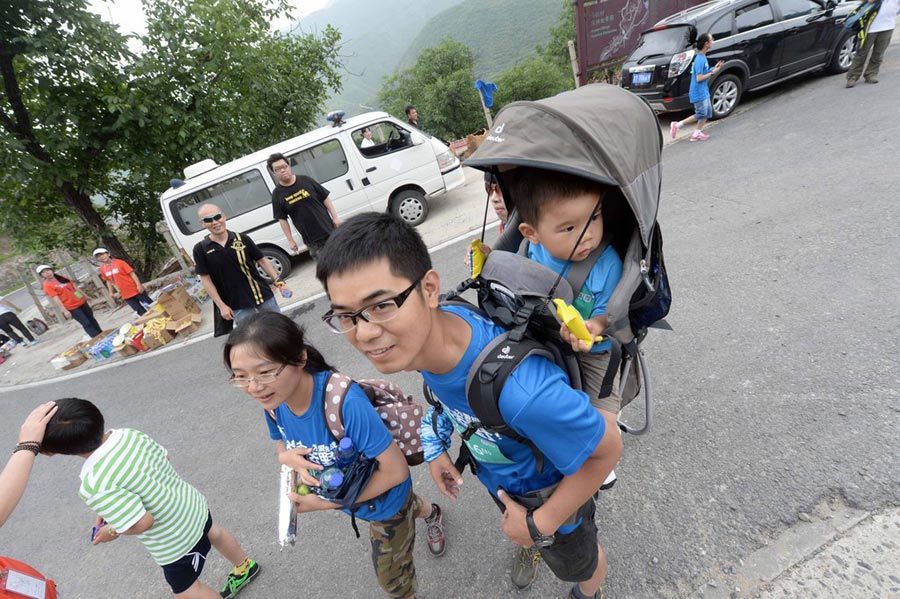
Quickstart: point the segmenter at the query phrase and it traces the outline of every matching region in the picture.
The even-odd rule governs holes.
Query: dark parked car
[[[710,66],[722,60],[725,66],[709,84],[714,118],[723,118],[733,111],[745,91],[765,87],[823,67],[833,73],[846,72],[852,60],[854,41],[852,34],[842,25],[855,3],[846,2],[838,4],[831,0],[714,0],[668,17],[649,30],[642,33],[639,43],[623,64],[622,86],[643,97],[659,112],[691,109],[688,96],[695,42],[699,34],[711,32],[716,40],[708,56]]]

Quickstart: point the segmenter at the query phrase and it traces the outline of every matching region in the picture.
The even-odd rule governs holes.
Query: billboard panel
[[[581,84],[586,83],[592,72],[602,68],[629,54],[634,48],[641,32],[651,28],[660,20],[679,11],[701,4],[703,0],[573,0],[575,4],[578,53],[580,80]]]

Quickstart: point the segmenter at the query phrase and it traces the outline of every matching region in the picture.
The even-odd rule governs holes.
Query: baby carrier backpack
[[[650,327],[669,328],[663,319],[671,307],[671,293],[663,255],[662,236],[656,218],[660,191],[662,138],[656,116],[645,101],[618,87],[597,83],[536,102],[514,102],[499,111],[490,134],[466,165],[495,173],[511,216],[481,271],[448,294],[444,301],[452,304],[465,303],[506,330],[487,345],[473,363],[466,382],[467,402],[478,420],[461,433],[465,440],[481,427],[530,446],[541,468],[542,459],[530,441],[521,437],[504,422],[498,406],[499,396],[508,375],[529,355],[541,355],[555,362],[568,374],[572,387],[583,389],[579,354],[559,337],[560,324],[552,298],[559,298],[571,305],[574,296],[570,278],[578,291],[603,249],[612,244],[623,262],[623,273],[607,305],[608,327],[602,334],[612,341],[609,369],[604,379],[600,396],[609,395],[617,373],[623,406],[643,393],[645,410],[643,427],[636,428],[619,421],[620,430],[638,435],[648,431],[652,420],[652,393],[648,364],[640,346]],[[521,240],[513,198],[504,182],[504,173],[517,166],[557,170],[594,180],[611,190],[603,200],[605,236],[600,248],[580,263],[571,263],[565,278],[520,254]],[[460,297],[466,290],[476,291],[477,306]],[[426,387],[426,399],[440,412],[440,404]]]

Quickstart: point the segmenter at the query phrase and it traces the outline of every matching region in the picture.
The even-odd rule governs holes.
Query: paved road
[[[599,501],[598,524],[612,564],[607,589],[610,598],[694,597],[719,591],[753,597],[758,578],[742,586],[735,581],[754,554],[790,533],[825,522],[841,510],[872,511],[900,505],[900,355],[898,351],[900,278],[892,271],[900,256],[895,230],[900,226],[895,200],[900,183],[894,159],[900,125],[893,117],[900,88],[900,50],[889,48],[880,85],[844,90],[840,78],[812,77],[765,96],[755,108],[713,126],[709,143],[678,142],[665,150],[664,194],[660,214],[675,299],[670,321],[676,332],[654,334],[646,345],[654,370],[657,424],[650,435],[627,439],[618,485]],[[226,385],[218,339],[60,384],[0,392],[0,439],[12,439],[21,419],[38,401],[71,394],[94,399],[112,425],[141,427],[169,448],[176,467],[208,496],[214,517],[233,530],[265,570],[242,597],[379,597],[369,563],[367,542],[355,539],[346,519],[337,514],[313,514],[302,520],[299,546],[280,553],[274,542],[276,491],[275,461],[258,408]],[[67,599],[106,597],[162,597],[168,594],[159,572],[133,538],[95,549],[88,542],[91,516],[76,496],[80,458],[42,459],[20,508],[0,534],[1,551],[33,563],[60,582]],[[448,551],[439,561],[428,557],[421,539],[416,553],[423,597],[550,597],[566,589],[544,569],[531,591],[517,594],[508,583],[509,544],[501,535],[497,511],[472,477],[467,477],[459,503],[447,508]],[[325,306],[318,301],[296,315],[331,360],[355,376],[374,374],[370,367],[316,321]],[[434,261],[448,283],[462,278],[461,246],[438,251]],[[224,560],[212,557],[203,578],[218,583],[225,574]],[[434,499],[424,470],[415,471],[416,489]],[[414,376],[396,379],[412,391],[418,387]]]

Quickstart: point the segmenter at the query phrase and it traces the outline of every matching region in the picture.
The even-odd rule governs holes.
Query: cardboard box
[[[185,318],[179,321],[170,321],[167,324],[167,329],[173,331],[176,335],[185,336],[192,334],[199,329],[201,318],[201,314],[188,314]]]
[[[164,309],[158,302],[153,302],[148,308],[147,312],[133,321],[133,325],[141,325],[155,318],[166,315]]]

